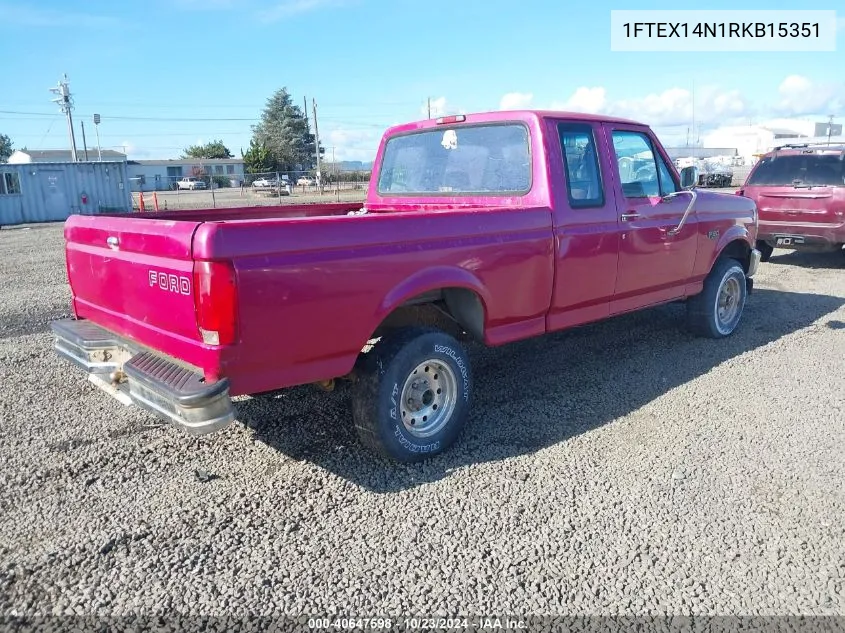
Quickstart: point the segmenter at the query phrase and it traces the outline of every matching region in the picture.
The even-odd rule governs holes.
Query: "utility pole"
[[[428,119],[431,119],[431,100],[429,96],[427,99],[427,103]]]
[[[313,114],[315,134],[316,165],[316,177],[319,191],[322,195],[321,161],[320,160],[320,149],[317,118],[317,108],[315,99],[312,99],[313,109]]]
[[[84,120],[80,121],[81,125],[82,134],[83,140],[83,144],[85,160],[86,162],[90,159],[88,159],[87,144],[85,133],[84,124]]]
[[[828,137],[827,145],[830,146],[831,142],[832,129],[834,117],[834,115],[829,115]]]
[[[308,116],[307,99],[304,95],[303,97],[303,111],[306,124],[307,126],[308,122]]]
[[[692,125],[694,138],[696,135],[695,106],[695,81],[693,78],[692,83],[692,89],[691,96],[692,104],[691,102],[692,112]],[[696,153],[694,151],[693,156],[696,157]],[[695,141],[696,146],[697,148],[697,141]]]
[[[49,90],[59,96],[51,101],[59,104],[62,112],[66,114],[67,120],[71,147],[72,161],[77,163],[77,153],[71,112],[72,106],[72,102],[68,84],[67,75],[65,74],[62,81],[59,82],[56,88],[52,88]]]
[[[102,157],[101,152],[99,135],[98,128],[101,119],[99,114],[95,113],[93,116],[93,121],[94,121],[97,140],[98,160],[102,163]]]

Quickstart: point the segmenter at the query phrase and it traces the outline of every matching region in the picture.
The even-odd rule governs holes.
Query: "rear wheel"
[[[437,329],[415,327],[397,329],[385,335],[365,357],[353,395],[353,420],[361,442],[379,454],[401,462],[416,462],[441,453],[454,443],[462,429],[470,408],[472,381],[468,356],[460,344],[451,336]]]
[[[697,335],[712,338],[723,338],[732,334],[738,326],[742,316],[747,296],[745,272],[739,261],[728,258],[719,258],[705,280],[702,292],[690,298],[687,304],[688,327]]]
[[[761,240],[756,242],[756,247],[761,253],[761,262],[765,262],[769,261],[773,253],[774,247],[770,244],[766,242]]]

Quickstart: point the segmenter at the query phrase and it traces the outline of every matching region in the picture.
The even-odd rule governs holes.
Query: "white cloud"
[[[693,95],[691,90],[676,87],[637,98],[614,100],[609,99],[607,91],[604,87],[579,87],[566,100],[553,102],[552,109],[596,114],[599,113],[642,121],[657,127],[677,126],[691,123],[693,116]],[[697,123],[706,124],[736,118],[748,112],[748,105],[739,91],[725,91],[715,87],[705,87],[697,90],[695,96],[695,118]]]
[[[845,83],[818,84],[803,76],[797,75],[790,75],[783,80],[778,89],[781,98],[776,109],[779,114],[798,116],[812,114],[824,114],[841,111],[845,102]]]
[[[586,87],[582,87],[577,89],[573,95],[565,102],[565,106],[579,112],[595,113],[600,112],[605,109],[607,104],[606,89],[599,87],[590,88]]]
[[[430,114],[432,118],[447,114],[447,98],[442,96],[428,101],[422,105],[420,112],[423,116],[428,116],[430,108]]]
[[[275,22],[313,11],[330,8],[336,8],[346,4],[346,0],[285,0],[281,2],[277,2],[269,8],[256,13],[256,16],[263,22],[268,23]]]
[[[139,147],[128,140],[123,140],[121,144],[112,148],[117,151],[125,153],[129,160],[139,160],[155,158],[159,158],[160,152],[155,152],[151,150]],[[91,151],[89,147],[89,155]]]
[[[321,133],[321,145],[326,148],[325,160],[332,161],[332,148],[334,148],[334,160],[339,161],[360,161],[367,162],[373,160],[379,145],[383,131],[374,128],[370,129],[356,129],[336,128],[328,131],[325,139]]]
[[[499,109],[502,110],[518,110],[530,107],[533,101],[533,93],[528,93],[512,92],[504,95],[501,99]]]

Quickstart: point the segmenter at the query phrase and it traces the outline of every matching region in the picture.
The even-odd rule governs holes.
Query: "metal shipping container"
[[[132,212],[132,202],[125,162],[105,162],[66,162],[11,164],[0,164],[0,226],[5,226],[26,223],[63,221],[73,214],[91,215],[110,212]]]

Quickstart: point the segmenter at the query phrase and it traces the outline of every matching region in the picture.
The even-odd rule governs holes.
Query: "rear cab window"
[[[841,153],[832,154],[812,153],[800,154],[774,155],[762,158],[755,166],[749,176],[745,186],[845,186],[845,163]]]
[[[595,136],[593,127],[587,124],[569,123],[560,123],[557,127],[560,140],[567,183],[568,198],[570,207],[576,209],[580,208],[603,207],[606,202],[596,146]]]
[[[470,125],[445,126],[398,135],[387,140],[379,173],[378,193],[384,195],[460,196],[465,195],[480,196],[524,195],[530,190],[532,181],[530,137],[528,128],[524,123],[508,122]]]

